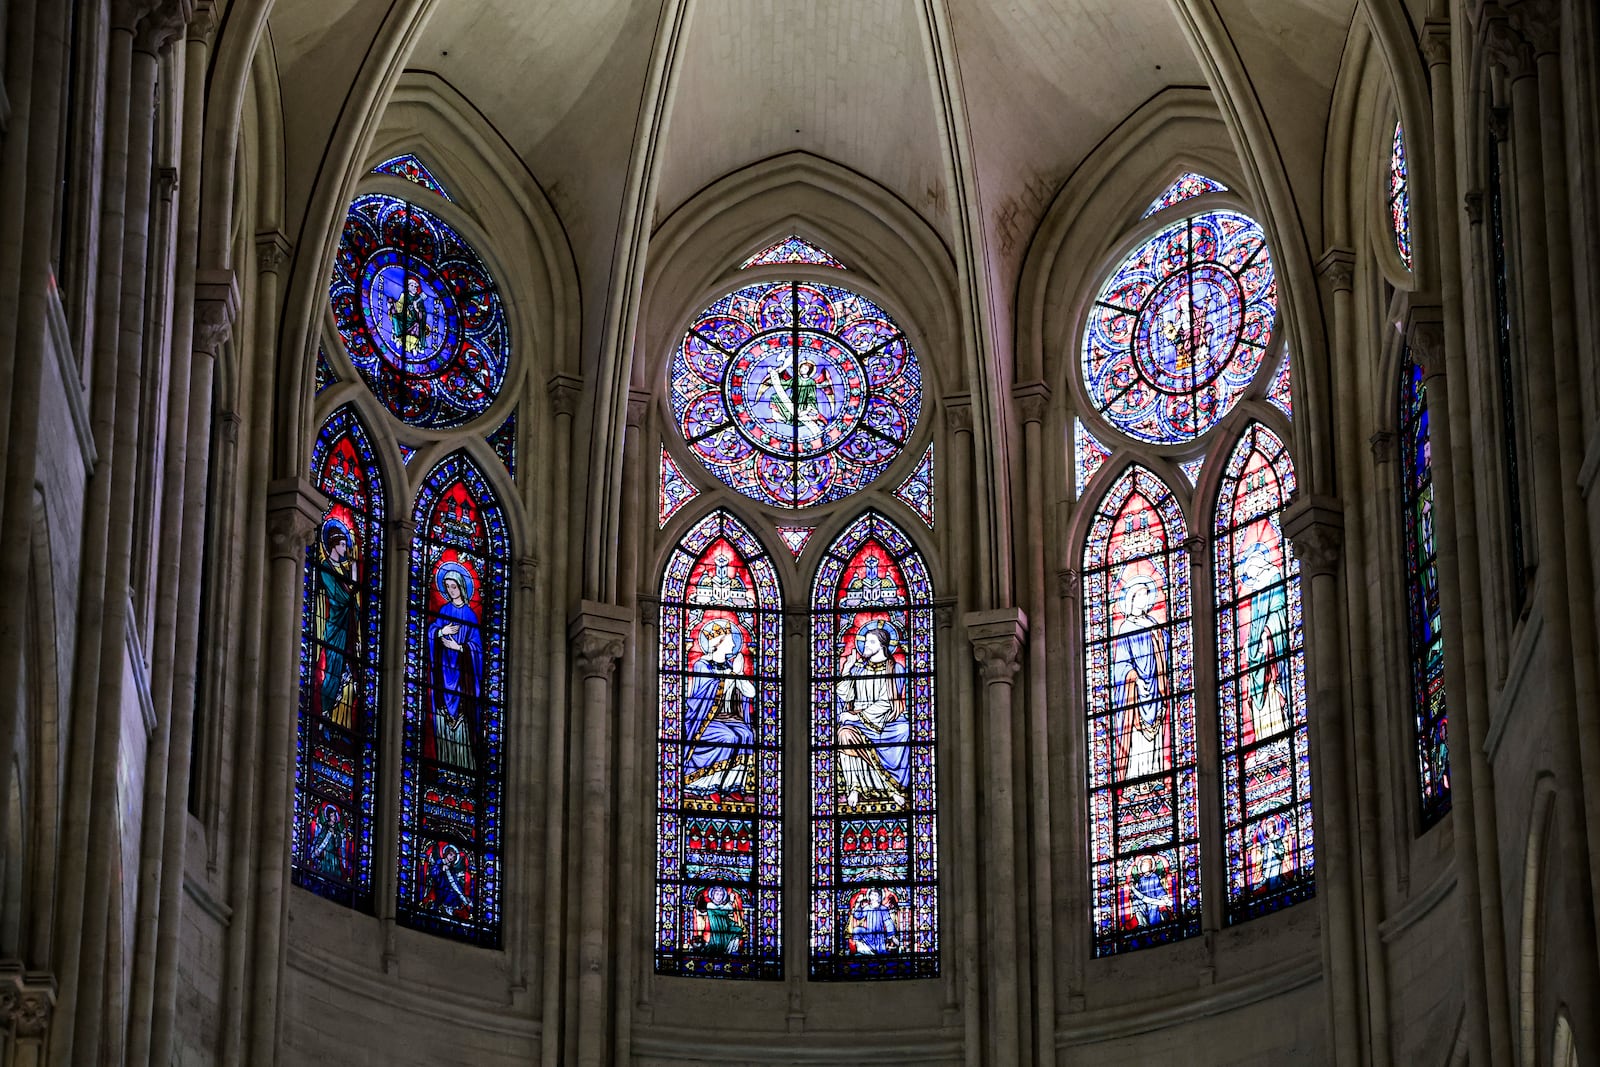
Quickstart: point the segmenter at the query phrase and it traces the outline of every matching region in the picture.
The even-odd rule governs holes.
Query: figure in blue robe
[[[1142,926],[1156,926],[1171,919],[1175,915],[1174,901],[1166,881],[1166,864],[1158,864],[1147,855],[1142,860],[1137,868],[1128,875],[1128,906],[1131,914],[1125,925],[1136,928]]]
[[[351,874],[349,860],[350,842],[340,809],[332,805],[326,805],[322,810],[320,819],[314,820],[312,826],[312,841],[309,852],[310,867],[323,877],[345,881]]]
[[[320,538],[319,559],[314,587],[313,605],[319,649],[318,711],[335,725],[347,729],[353,728],[356,691],[356,678],[351,661],[358,649],[360,631],[360,599],[356,562],[352,555],[353,537],[347,525],[336,517],[325,522]]]
[[[435,573],[435,584],[445,600],[428,630],[433,686],[433,725],[434,759],[468,772],[476,769],[472,732],[481,693],[484,654],[479,618],[469,603],[475,586],[469,570],[453,561],[442,564]]]
[[[865,897],[857,900],[852,908],[850,938],[855,954],[878,955],[898,951],[899,945],[896,912],[892,896],[886,899],[882,890],[874,887],[865,891]]]
[[[687,793],[719,804],[723,799],[744,800],[754,735],[749,712],[756,691],[753,682],[741,676],[743,633],[728,620],[718,618],[702,626],[698,640],[702,655],[694,664],[685,707],[685,735],[688,743],[684,766],[684,788]]]
[[[460,917],[470,915],[472,909],[471,894],[471,877],[466,858],[455,845],[446,843],[439,846],[436,853],[425,854],[423,860],[424,894],[422,904],[425,909],[442,912]]]

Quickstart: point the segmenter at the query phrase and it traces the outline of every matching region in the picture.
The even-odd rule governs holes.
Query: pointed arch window
[[[316,538],[307,555],[303,607],[300,699],[297,731],[292,846],[292,881],[335,901],[369,911],[373,902],[373,838],[377,772],[381,652],[384,616],[385,499],[382,475],[369,435],[351,405],[335,410],[323,425],[313,450],[311,480],[329,499]]]
[[[1187,528],[1177,498],[1160,476],[1134,465],[1112,484],[1099,503],[1083,553],[1082,586],[1089,766],[1088,777],[1095,955],[1101,956],[1194,935],[1200,928],[1199,807]]]
[[[1388,172],[1388,211],[1392,235],[1398,253],[1407,270],[1413,269],[1413,257],[1410,190],[1409,186],[1407,149],[1402,125],[1397,121],[1392,136]]]
[[[1424,828],[1436,823],[1450,809],[1450,786],[1447,702],[1444,681],[1444,656],[1434,523],[1434,495],[1428,409],[1422,368],[1413,361],[1408,346],[1401,361],[1398,418],[1401,452],[1401,496],[1410,683],[1414,717],[1420,817]]]
[[[506,516],[485,474],[465,452],[455,452],[434,466],[422,480],[413,510],[415,529],[410,558],[401,772],[397,917],[405,925],[493,947],[500,944],[502,887],[507,629],[510,551]]]
[[[1283,440],[1261,423],[1250,423],[1229,456],[1216,500],[1214,533],[1222,804],[1228,922],[1238,922],[1306,898],[1314,892],[1314,875],[1309,728],[1306,715],[1302,604],[1298,562],[1290,551],[1282,529],[1282,512],[1296,485],[1293,464]]]
[[[1488,184],[1492,277],[1492,297],[1500,414],[1501,460],[1507,521],[1507,537],[1513,604],[1517,611],[1525,601],[1528,589],[1528,568],[1523,517],[1519,416],[1508,234],[1505,213],[1505,193],[1501,159],[1502,142],[1491,133],[1488,139]]]
[[[828,548],[813,583],[811,642],[811,977],[821,979],[934,977],[938,972],[934,647],[933,589],[924,560],[905,533],[880,513],[868,512],[849,526]]]
[[[659,677],[657,843],[656,972],[664,974],[770,979],[781,978],[783,667],[781,598],[774,564],[757,538],[732,514],[719,509],[696,523],[675,547],[662,578]]]

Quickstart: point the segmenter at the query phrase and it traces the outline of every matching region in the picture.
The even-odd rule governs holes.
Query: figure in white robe
[[[840,746],[837,758],[840,792],[846,807],[854,809],[866,802],[879,809],[905,807],[910,784],[909,722],[903,691],[904,681],[894,658],[900,636],[889,622],[878,620],[861,626],[841,667],[842,680],[835,684],[840,703],[837,736]]]

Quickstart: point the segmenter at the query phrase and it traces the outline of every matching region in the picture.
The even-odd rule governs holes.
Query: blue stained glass
[[[453,200],[442,185],[416,155],[408,153],[390,158],[373,169],[373,173],[388,174],[400,177],[449,200]]]
[[[509,474],[515,479],[517,474],[518,413],[514,410],[500,427],[488,436],[487,442],[505,466]]]
[[[1291,352],[1285,347],[1280,367],[1266,398],[1281,410],[1288,417],[1293,418]]]
[[[369,912],[373,907],[373,833],[377,771],[384,591],[384,490],[371,439],[351,405],[336,410],[323,426],[313,452],[311,480],[330,500],[315,542],[308,550],[305,568],[299,710],[297,723],[294,804],[292,831],[293,882],[331,899]]]
[[[931,443],[914,471],[893,494],[914,510],[930,529],[934,527],[934,481],[933,477],[934,449]]]
[[[463,451],[440,460],[422,480],[413,514],[416,529],[410,561],[401,770],[397,917],[403,925],[496,948],[501,937],[507,633],[510,545],[505,516],[484,474]]]
[[[658,974],[753,979],[782,978],[782,622],[780,593],[774,566],[753,534],[728,512],[717,510],[697,522],[675,547],[662,579],[659,666],[658,773],[655,965]]]
[[[343,230],[330,287],[330,297],[339,330],[354,366],[377,398],[400,420],[422,428],[447,429],[461,426],[485,414],[504,384],[510,353],[509,327],[499,291],[482,259],[453,227],[426,209],[386,194],[365,194],[353,201]]]
[[[699,495],[699,491],[682,473],[663,445],[660,454],[660,471],[658,528],[664,527],[671,518],[688,503]]]
[[[800,557],[809,541],[815,532],[815,528],[805,527],[778,526],[776,530],[780,538],[796,559]]]
[[[791,235],[771,245],[742,262],[741,269],[765,265],[788,264],[808,264],[826,266],[838,269],[845,269],[843,264],[825,251],[795,235]]]
[[[1391,228],[1397,251],[1408,271],[1413,266],[1411,225],[1407,155],[1402,125],[1397,122],[1392,136],[1389,172],[1388,204]]]
[[[1102,957],[1200,933],[1199,799],[1189,562],[1183,513],[1176,497],[1158,475],[1133,465],[1109,487],[1097,507],[1083,552],[1082,603],[1087,709],[1089,852],[1094,953]]]
[[[1221,183],[1198,173],[1186,172],[1174,181],[1147,209],[1142,217],[1148,217],[1184,201],[1210,193],[1226,191],[1227,187]]]
[[[1196,439],[1223,419],[1256,377],[1273,332],[1278,307],[1275,271],[1260,225],[1233,210],[1213,210],[1171,222],[1141,243],[1110,273],[1090,311],[1083,340],[1082,365],[1085,386],[1097,410],[1116,428],[1140,441],[1175,445]]]
[[[1217,668],[1222,770],[1221,782],[1228,922],[1242,921],[1308,898],[1315,892],[1314,836],[1311,817],[1309,729],[1307,718],[1300,568],[1282,532],[1282,511],[1296,487],[1294,467],[1284,442],[1260,423],[1249,424],[1227,461],[1217,498],[1214,538],[1217,616]]]
[[[1413,361],[1407,348],[1402,364],[1399,388],[1399,418],[1402,471],[1403,544],[1408,608],[1408,646],[1418,769],[1420,818],[1424,828],[1438,821],[1451,807],[1447,701],[1444,683],[1444,651],[1433,517],[1434,502],[1428,410],[1422,369]]]
[[[327,358],[325,350],[319,345],[316,361],[315,382],[315,393],[319,395],[338,381],[338,376],[333,370]]]
[[[813,584],[811,643],[811,926],[810,971],[812,979],[833,980],[935,977],[939,972],[938,878],[935,761],[936,726],[933,591],[924,561],[907,536],[885,517],[871,511],[853,522],[830,546]]]
[[[1205,460],[1205,455],[1178,464],[1191,486],[1198,486]]]
[[[780,508],[798,508],[843,499],[881,476],[898,455],[918,422],[922,406],[922,371],[906,337],[881,308],[860,294],[833,286],[803,282],[775,282],[743,287],[705,309],[686,333],[669,369],[669,395],[674,417],[690,449],[721,482],[752,499]]]
[[[403,462],[408,464],[417,452],[417,448],[401,443],[398,446]]]
[[[1091,433],[1081,419],[1074,418],[1074,431],[1075,497],[1081,498],[1089,483],[1113,453]]]

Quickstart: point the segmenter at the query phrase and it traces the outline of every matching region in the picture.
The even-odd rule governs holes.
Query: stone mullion
[[[642,905],[648,921],[648,937],[635,936],[634,949],[638,954],[633,963],[633,1004],[619,1002],[619,1010],[634,1013],[634,1024],[653,1022],[652,998],[654,965],[659,777],[656,739],[659,734],[641,728],[636,739],[636,758],[641,769],[635,782],[623,781],[620,787],[641,797],[637,825],[622,824],[620,834],[632,837],[637,855],[648,858],[648,866],[641,866],[637,883],[619,885],[619,894],[631,897],[635,910]],[[658,722],[657,680],[659,676],[661,599],[653,594],[638,596],[636,607],[640,643],[636,653],[640,680],[641,705],[639,714],[641,725]]]
[[[1089,772],[1085,686],[1087,663],[1083,640],[1081,578],[1077,570],[1066,569],[1057,573],[1057,595],[1060,605],[1063,638],[1058,653],[1065,669],[1059,664],[1054,676],[1063,687],[1057,702],[1062,723],[1062,789],[1066,803],[1060,808],[1066,828],[1067,853],[1062,862],[1064,883],[1057,891],[1065,921],[1057,924],[1067,947],[1065,1002],[1057,1006],[1067,1013],[1082,1012],[1086,1007],[1085,970],[1092,951],[1090,934],[1094,907],[1089,859],[1087,787]],[[1062,1029],[1066,1023],[1058,1013],[1057,1028]]]
[[[1207,956],[1208,980],[1214,980],[1216,964],[1216,934],[1226,926],[1227,877],[1222,786],[1223,761],[1230,757],[1221,748],[1220,695],[1217,667],[1217,641],[1212,552],[1215,543],[1208,526],[1199,521],[1211,514],[1211,506],[1196,497],[1191,512],[1198,526],[1183,543],[1190,571],[1190,616],[1193,695],[1197,749],[1196,765],[1199,806],[1199,839],[1202,893],[1201,902],[1202,926]]]
[[[373,914],[381,923],[384,971],[398,973],[397,923],[400,876],[398,868],[406,701],[405,690],[410,614],[410,563],[417,536],[417,523],[412,512],[413,496],[397,490],[406,483],[403,473],[396,471],[385,483],[393,488],[389,494],[392,513],[384,524],[386,564],[383,629],[381,640],[379,723],[377,736],[378,760],[373,836]]]
[[[805,1026],[808,1005],[806,996],[811,922],[813,797],[811,791],[810,606],[802,592],[796,605],[785,610],[783,622],[782,689],[784,704],[781,713],[783,743],[780,759],[780,778],[783,790],[781,830],[783,837],[781,903],[782,956],[786,990],[786,1024],[790,1032],[800,1032]]]

